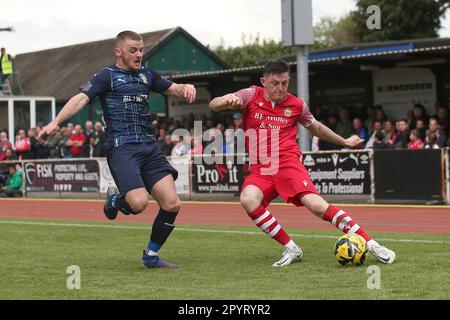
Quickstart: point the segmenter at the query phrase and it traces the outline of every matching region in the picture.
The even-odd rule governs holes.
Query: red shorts
[[[262,206],[267,207],[274,198],[279,194],[288,203],[292,203],[297,206],[302,206],[301,199],[305,194],[313,193],[314,194],[319,194],[310,178],[306,169],[299,159],[295,158],[291,158],[289,162],[285,162],[284,165],[280,165],[278,172],[272,175],[261,175],[259,168],[251,168],[250,175],[246,177],[242,187],[242,191],[247,185],[253,185],[259,188],[263,193],[263,199]]]

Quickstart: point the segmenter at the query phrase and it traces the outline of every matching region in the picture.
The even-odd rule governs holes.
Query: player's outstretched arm
[[[191,84],[181,84],[173,83],[164,93],[164,94],[169,95],[180,97],[184,97],[188,103],[191,103],[195,101],[196,95],[196,91],[195,87]]]
[[[353,148],[359,146],[364,140],[359,138],[358,136],[354,135],[346,139],[335,133],[330,129],[318,121],[316,121],[308,127],[307,126],[308,131],[313,135],[317,136],[319,139],[327,141],[337,145],[340,145],[347,148]]]
[[[217,97],[210,101],[209,106],[209,107],[212,111],[235,110],[240,109],[244,107],[244,103],[243,99],[234,94],[229,94],[219,97]]]
[[[46,126],[39,132],[37,139],[42,142],[42,138],[47,134],[51,135],[55,133],[58,129],[59,124],[69,119],[79,112],[89,101],[89,97],[83,93],[79,93],[71,98],[63,107],[56,117]]]

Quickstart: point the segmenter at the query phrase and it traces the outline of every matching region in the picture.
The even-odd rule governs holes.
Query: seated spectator
[[[384,136],[384,142],[390,145],[396,144],[395,143],[397,135],[395,131],[394,124],[393,120],[387,119],[384,124],[384,131],[383,129]]]
[[[160,146],[160,149],[164,156],[168,157],[171,156],[172,151],[173,147],[173,145],[171,139],[171,135],[167,134],[165,137],[164,142],[165,143]]]
[[[77,124],[74,128],[74,132],[69,138],[66,143],[70,148],[70,153],[72,158],[78,158],[82,156],[83,155],[82,150],[83,152],[83,145],[87,137],[83,134],[81,125]]]
[[[401,119],[396,122],[397,136],[394,146],[398,149],[406,149],[408,146],[409,138],[409,134],[407,120],[405,119]]]
[[[234,128],[235,130],[244,128],[243,127],[243,123],[242,114],[239,112],[237,112],[233,114],[233,122]]]
[[[439,124],[436,118],[431,118],[429,122],[429,128],[428,132],[431,132],[435,134],[437,139],[437,144],[438,144],[440,148],[445,147],[447,142],[447,136],[445,132],[441,129]]]
[[[12,164],[8,166],[9,176],[7,180],[6,179],[6,184],[0,191],[0,197],[21,197],[22,195],[22,175],[21,171],[18,171],[15,165]]]
[[[435,118],[436,118],[440,127],[446,134],[448,137],[450,134],[450,119],[448,114],[448,110],[443,107],[439,107],[437,110],[437,114]]]
[[[364,141],[359,148],[364,148],[365,144],[367,141],[368,137],[368,133],[366,129],[362,125],[362,120],[359,118],[357,117],[353,119],[353,130],[352,134],[356,135]]]
[[[388,149],[392,148],[392,145],[385,142],[385,136],[382,131],[376,131],[374,135],[374,141],[372,147],[374,149]]]
[[[190,149],[190,140],[188,145],[187,141],[186,143],[183,143],[184,139],[189,139],[189,137],[188,136],[182,137],[184,136],[180,136],[178,141],[172,149],[171,156],[174,157],[180,157],[188,154],[188,152]]]
[[[419,136],[421,140],[425,141],[426,137],[426,133],[427,129],[425,123],[423,119],[417,119],[416,124],[416,129],[418,132]]]
[[[410,131],[409,137],[410,141],[408,144],[408,150],[419,150],[423,149],[425,144],[423,140],[420,139],[417,129],[414,129]]]
[[[369,130],[371,130],[373,126],[373,123],[375,118],[374,107],[370,106],[366,109],[366,116],[367,116],[365,121],[364,122],[364,127],[368,129]],[[373,132],[369,131],[370,134]]]
[[[0,135],[0,161],[5,159],[6,155],[6,150],[13,147],[12,146],[11,144],[8,140],[7,133],[5,132],[1,132]]]
[[[427,141],[424,148],[427,149],[440,149],[439,145],[437,143],[437,139],[436,134],[432,132],[428,132],[427,135],[426,141]]]
[[[429,116],[425,108],[422,104],[418,103],[414,105],[413,109],[413,113],[411,121],[409,125],[409,129],[416,129],[417,125],[417,121],[418,119],[422,119],[423,120],[425,125],[428,125],[429,120]]]
[[[18,159],[14,152],[12,148],[7,148],[5,151],[5,156],[3,160],[6,161],[13,161],[18,160]]]
[[[382,132],[383,126],[382,122],[376,119],[373,125],[372,133],[368,139],[366,144],[365,147],[368,148],[372,148],[375,141],[375,136],[377,132]]]

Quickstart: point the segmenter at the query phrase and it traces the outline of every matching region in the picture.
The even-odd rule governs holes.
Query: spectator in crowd
[[[410,131],[409,138],[410,140],[408,144],[408,150],[419,150],[423,149],[425,145],[424,141],[420,139],[417,129],[413,129]]]
[[[366,128],[370,131],[367,133],[371,134],[371,130],[373,126],[374,118],[375,118],[374,107],[370,106],[366,109],[366,118],[363,124],[365,128]]]
[[[164,145],[165,141],[165,137],[167,134],[166,130],[164,128],[160,128],[157,132],[158,132],[158,136],[156,144],[161,151],[161,147]]]
[[[81,125],[77,124],[74,128],[74,132],[69,138],[66,144],[70,147],[70,153],[72,158],[78,158],[84,155],[82,154],[84,142],[86,141],[86,136],[83,134]]]
[[[21,197],[22,195],[22,175],[21,171],[17,170],[16,165],[12,164],[8,165],[9,176],[6,181],[6,185],[0,189],[0,197]]]
[[[96,122],[94,126],[94,134],[90,137],[92,152],[92,156],[95,157],[106,157],[106,144],[105,135],[104,131],[103,126],[100,122]]]
[[[417,125],[417,121],[418,119],[422,119],[423,120],[425,125],[427,126],[429,121],[429,117],[424,106],[422,104],[418,103],[414,105],[413,109],[413,113],[411,121],[409,125],[409,129],[416,129]]]
[[[435,133],[428,131],[427,134],[425,147],[423,148],[428,149],[440,149],[439,145],[437,143],[437,138]]]
[[[361,119],[357,117],[356,116],[353,120],[353,130],[352,135],[356,135],[364,141],[358,148],[360,148],[358,149],[364,148],[365,144],[367,141],[368,137],[368,133],[366,129],[366,128],[363,127],[363,124]]]
[[[74,124],[70,122],[67,124],[67,129],[69,130],[70,134],[70,135],[74,133]]]
[[[92,121],[89,120],[85,122],[85,141],[83,144],[82,157],[86,157],[86,158],[90,157],[91,153],[91,138],[93,138],[95,132],[94,129]]]
[[[12,147],[10,142],[8,141],[8,137],[6,132],[0,132],[0,161],[5,159],[6,155],[6,151],[7,149]]]
[[[437,139],[437,143],[442,149],[442,147],[446,147],[447,140],[447,136],[445,132],[441,129],[437,119],[435,118],[431,118],[429,123],[429,127],[428,131],[431,132],[435,134]]]
[[[336,127],[336,133],[346,139],[350,137],[353,131],[353,128],[350,115],[348,108],[344,107],[340,110],[339,115],[340,119]]]
[[[72,129],[69,127],[65,127],[67,128],[63,128],[60,130],[62,137],[62,138],[59,143],[59,147],[62,159],[63,158],[71,158],[70,148],[67,144],[68,141],[70,136],[72,135]]]
[[[160,147],[160,149],[164,156],[171,156],[172,151],[173,147],[173,145],[171,139],[171,135],[167,134],[165,137],[164,144],[163,143]]]
[[[445,133],[448,137],[450,134],[450,119],[448,114],[448,110],[443,107],[439,107],[441,108],[438,108],[436,117],[433,118],[437,119],[437,120],[440,127]]]
[[[189,139],[188,136],[180,136],[178,141],[173,148],[171,154],[174,157],[180,157],[188,154],[188,152],[190,149],[190,141],[185,143],[183,143],[184,139]]]
[[[202,155],[204,150],[202,142],[202,135],[195,135],[194,129],[191,129],[190,132],[192,138],[193,136],[193,139],[191,139],[191,146],[189,151],[188,149],[187,155]]]
[[[3,85],[3,82],[14,73],[12,60],[13,60],[12,56],[6,52],[5,48],[1,48],[0,51],[0,64],[1,68],[0,77],[0,85]]]
[[[375,141],[375,136],[377,132],[382,132],[383,126],[382,122],[379,120],[375,120],[374,125],[373,123],[372,133],[368,139],[366,144],[365,147],[368,148],[372,148]]]
[[[14,152],[12,148],[7,148],[5,151],[5,158],[2,160],[7,161],[13,161],[18,160],[18,159]]]
[[[41,140],[43,141],[41,142],[36,139],[38,132],[38,128],[33,128],[29,130],[29,134],[31,145],[30,153],[34,150],[34,158],[32,159],[47,159],[49,155],[49,151],[47,146],[49,142],[45,139]]]
[[[339,146],[327,141],[318,139],[318,144],[319,150],[338,150],[342,148],[343,147]],[[323,124],[327,125],[331,130],[335,132],[338,121],[338,117],[334,114],[329,114],[328,118],[328,122],[324,122]]]
[[[233,114],[233,120],[234,130],[241,129],[243,129],[243,123],[242,114],[239,112],[237,112]]]
[[[427,129],[425,123],[423,119],[417,119],[416,122],[416,129],[418,133],[420,139],[424,141],[425,141],[426,137],[426,133]]]
[[[385,142],[386,139],[385,136],[382,131],[376,131],[374,134],[374,141],[372,145],[372,148],[375,149],[389,149],[393,146],[392,145]]]
[[[391,145],[395,144],[396,139],[397,135],[395,131],[394,123],[392,120],[388,119],[384,122],[384,127],[383,131],[384,135],[384,142],[387,144]]]
[[[16,138],[14,146],[16,153],[17,151],[18,158],[19,160],[24,159],[29,159],[27,153],[30,151],[31,145],[30,139],[26,136],[25,130],[21,129],[20,129]]]
[[[376,121],[380,121],[384,126],[384,123],[387,119],[387,117],[382,106],[381,105],[377,105],[376,107],[375,105],[375,109],[374,114],[375,112],[374,122]]]
[[[407,120],[405,119],[401,119],[396,122],[397,137],[394,146],[398,149],[406,149],[408,146],[409,138],[409,134]]]
[[[58,125],[58,131],[54,135],[50,135],[46,138],[45,142],[46,142],[45,146],[46,146],[48,150],[48,154],[49,158],[53,159],[62,157],[61,156],[61,152],[59,148],[60,147],[60,143],[63,137],[61,131],[62,133],[62,131]]]

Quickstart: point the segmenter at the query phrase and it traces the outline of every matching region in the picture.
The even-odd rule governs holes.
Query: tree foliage
[[[234,68],[260,65],[261,61],[274,57],[278,57],[291,54],[295,52],[295,48],[285,47],[279,42],[272,40],[261,40],[258,34],[256,37],[243,35],[242,39],[243,45],[238,47],[225,47],[223,41],[214,51],[217,55],[227,63]]]
[[[358,40],[354,34],[355,24],[350,14],[344,16],[339,19],[328,17],[324,17],[319,20],[314,27],[314,44],[309,48],[312,50],[328,47],[341,45],[358,42]]]
[[[393,40],[429,38],[437,37],[441,24],[441,19],[450,5],[450,0],[398,0],[394,1],[390,0],[356,0],[357,9],[350,14],[355,26],[354,33],[357,39],[361,42],[367,42]],[[366,23],[367,19],[371,15],[367,12],[367,8],[372,5],[378,5],[381,11],[381,28],[377,29],[369,30]]]

